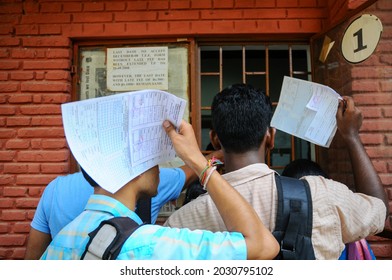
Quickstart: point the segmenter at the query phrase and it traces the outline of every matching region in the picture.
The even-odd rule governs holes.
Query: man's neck
[[[226,173],[234,171],[242,168],[252,164],[261,163],[265,163],[265,157],[264,153],[260,153],[260,151],[247,151],[249,152],[241,153],[224,153],[225,169]]]
[[[111,193],[100,187],[95,187],[94,190],[94,194],[99,194],[108,196],[113,198],[117,200],[123,204],[129,209],[133,211],[135,211],[135,207],[136,205],[135,201],[137,200],[135,194],[131,193],[125,189],[127,187],[124,187],[115,193]]]

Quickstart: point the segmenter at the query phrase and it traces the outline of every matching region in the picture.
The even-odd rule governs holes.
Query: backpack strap
[[[81,257],[81,260],[97,260],[101,259],[106,260],[115,260],[120,252],[123,245],[130,235],[138,228],[143,225],[138,224],[129,217],[115,217],[108,220],[102,221],[98,227],[93,231],[89,233],[90,239],[86,246],[85,250]]]
[[[278,205],[275,230],[274,230],[273,234],[280,244],[281,250],[277,258],[280,259],[315,259],[313,247],[311,241],[313,212],[312,207],[311,193],[307,181],[281,176],[275,174],[278,197]]]

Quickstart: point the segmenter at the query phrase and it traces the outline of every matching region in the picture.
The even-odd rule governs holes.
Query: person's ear
[[[267,150],[272,150],[274,148],[274,144],[276,132],[276,129],[272,127],[269,127],[266,134],[266,144],[265,146]]]
[[[216,150],[220,150],[221,148],[221,144],[219,139],[216,133],[212,128],[209,132],[210,141],[215,151]]]

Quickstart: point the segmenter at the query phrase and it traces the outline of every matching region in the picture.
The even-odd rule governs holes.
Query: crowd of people
[[[100,186],[85,172],[58,177],[48,185],[39,203],[32,224],[25,259],[80,259],[90,239],[89,233],[95,230],[101,222],[114,217],[128,217],[140,225],[124,243],[117,259],[205,259],[274,259],[280,251],[280,245],[272,234],[274,229],[278,202],[275,181],[276,172],[267,165],[265,160],[269,151],[274,148],[275,128],[270,126],[273,111],[271,102],[264,92],[246,84],[237,84],[228,87],[215,95],[211,107],[212,127],[210,131],[210,141],[215,151],[205,158],[200,150],[192,126],[184,120],[177,129],[167,120],[161,125],[171,140],[177,155],[184,161],[185,165],[179,168],[160,168],[156,166],[139,175],[113,194]],[[312,165],[295,170],[292,165],[288,166],[282,175],[301,178],[309,184],[313,209],[312,242],[315,259],[340,259],[344,254],[346,246],[383,231],[388,207],[386,195],[380,180],[360,140],[359,131],[362,124],[362,115],[351,97],[345,96],[339,104],[336,116],[338,130],[344,141],[351,160],[356,192],[351,191],[348,186],[331,179],[322,171],[315,172]],[[180,193],[197,180],[199,193],[171,215],[163,226],[155,224],[159,210],[165,203],[179,197]],[[137,201],[144,197],[151,197],[151,224],[144,224],[137,212]],[[217,164],[224,162],[224,174],[217,173]]]

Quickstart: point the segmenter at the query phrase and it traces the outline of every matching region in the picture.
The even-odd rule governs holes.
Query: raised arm
[[[218,172],[213,172],[207,184],[207,189],[219,212],[228,230],[242,233],[245,239],[247,250],[247,259],[273,259],[278,253],[279,249],[279,245],[269,230],[265,227],[252,207]],[[172,141],[177,154],[196,174],[200,174],[207,165],[207,160],[200,151],[191,125],[183,121],[177,134],[174,128],[169,122],[165,121],[163,125],[165,129]]]
[[[345,96],[339,104],[337,115],[337,126],[339,131],[345,142],[351,161],[353,172],[356,191],[362,193],[381,199],[388,210],[388,201],[380,179],[359,137],[359,130],[362,124],[362,112],[356,107],[355,107],[353,99]]]

